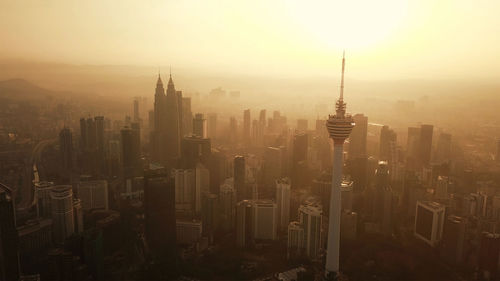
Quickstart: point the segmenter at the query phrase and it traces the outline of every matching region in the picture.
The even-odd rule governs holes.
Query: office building
[[[182,131],[183,135],[181,135],[181,138],[185,136],[191,135],[193,132],[193,124],[192,119],[193,121],[193,115],[191,109],[191,98],[189,97],[182,97],[182,116],[183,114],[182,121]]]
[[[290,203],[291,187],[291,183],[289,178],[280,178],[275,181],[276,187],[276,193],[277,215],[277,224],[279,229],[284,229],[288,227],[290,219]]]
[[[441,240],[443,232],[444,219],[445,211],[445,206],[436,202],[426,201],[418,201],[416,205],[415,229],[414,232],[415,237],[416,237],[433,247]]]
[[[19,259],[19,240],[16,225],[15,203],[12,190],[8,187],[0,183],[0,280],[18,280],[20,276]]]
[[[320,250],[322,245],[321,240],[322,211],[320,206],[310,205],[301,205],[298,210],[299,216],[299,221],[304,231],[304,236],[303,240],[304,244],[304,255],[310,259],[315,259],[319,257]]]
[[[78,234],[83,233],[84,229],[83,222],[83,210],[81,200],[77,198],[73,198],[73,205],[74,225],[74,232]]]
[[[251,118],[250,109],[245,109],[243,115],[243,137],[244,141],[247,145],[250,144],[251,138]]]
[[[379,159],[379,160],[388,161],[388,162],[392,161],[392,159],[391,146],[395,146],[395,145],[397,141],[397,135],[393,130],[388,127],[390,126],[383,126],[380,133]]]
[[[77,193],[78,197],[81,201],[82,206],[83,210],[101,209],[108,210],[109,206],[108,199],[108,184],[106,180],[92,180],[88,181],[79,181],[77,188]]]
[[[221,214],[221,225],[223,230],[227,232],[234,230],[236,213],[235,209],[236,201],[236,195],[234,187],[234,178],[228,178],[223,183],[220,188],[220,201],[219,199]]]
[[[439,136],[436,149],[435,156],[435,161],[438,163],[448,162],[451,160],[452,150],[452,138],[451,134],[445,133],[441,133]]]
[[[41,182],[34,182],[35,188],[35,199],[37,211],[37,218],[51,218],[52,214],[51,205],[51,196],[50,196],[52,188],[54,187],[54,183],[52,182],[41,181]]]
[[[297,122],[297,131],[300,132],[304,133],[307,132],[308,128],[308,120],[306,119],[298,119]]]
[[[352,132],[349,137],[349,148],[348,155],[349,159],[354,159],[362,157],[367,157],[367,137],[368,121],[368,117],[361,114],[357,114],[352,117],[356,125],[352,130]],[[322,128],[324,130],[324,124]]]
[[[304,230],[300,222],[296,221],[291,221],[293,222],[290,222],[287,229],[288,233],[287,244],[287,258],[291,258],[298,257],[302,254],[304,247]]]
[[[198,220],[176,220],[176,229],[177,243],[182,244],[195,244],[201,239],[202,235],[202,222]]]
[[[196,170],[192,169],[174,169],[173,171],[175,183],[175,205],[177,211],[188,211],[193,210],[195,204],[196,192]]]
[[[488,232],[483,232],[481,235],[478,257],[478,265],[481,278],[485,280],[496,280],[498,276],[498,268],[500,248],[500,234]]]
[[[62,185],[53,187],[50,194],[51,198],[51,205],[53,225],[53,236],[55,244],[64,244],[65,240],[73,234],[75,229],[74,224],[73,201],[73,196],[72,187],[68,185]]]
[[[431,125],[421,125],[420,134],[420,144],[419,149],[420,159],[420,164],[425,166],[429,165],[430,160],[431,158],[432,144],[433,130],[433,126]]]
[[[244,156],[235,156],[234,161],[233,167],[234,171],[233,173],[234,181],[234,186],[236,194],[237,201],[239,202],[246,199],[251,199],[248,197],[248,193],[246,189],[246,178],[245,180],[246,175],[245,158]]]
[[[181,164],[182,168],[187,169],[191,169],[195,168],[198,162],[200,162],[207,166],[208,165],[212,155],[211,148],[211,141],[210,139],[198,137],[193,135],[194,136],[185,137],[183,138],[181,148]]]
[[[267,200],[258,200],[253,202],[252,207],[253,217],[252,215],[253,225],[253,238],[263,240],[276,240],[277,236],[277,205],[273,201]]]
[[[201,138],[208,138],[206,121],[204,118],[203,114],[199,113],[196,113],[194,118],[193,121],[193,135],[197,136]]]
[[[353,182],[351,181],[344,180],[341,184],[341,210],[344,211],[350,211],[352,210],[353,192]]]
[[[357,236],[357,226],[358,222],[357,220],[358,216],[356,212],[348,211],[343,211],[341,215],[341,240],[346,239],[351,240],[355,240]]]
[[[294,136],[293,143],[292,168],[292,175],[291,179],[293,188],[299,188],[304,187],[307,183],[307,178],[309,174],[308,169],[307,159],[308,145],[308,135],[303,133],[299,133]]]
[[[218,195],[211,193],[203,193],[202,196],[202,210],[201,214],[203,227],[203,231],[204,235],[208,236],[211,243],[213,242],[213,237],[218,227],[219,219],[219,208]]]
[[[213,140],[217,139],[217,114],[215,113],[210,113],[209,115],[208,113],[207,132],[207,137]]]
[[[210,192],[210,175],[209,170],[205,168],[205,167],[202,163],[198,163],[196,166],[195,173],[195,184],[194,205],[195,213],[199,215],[202,209],[202,195]]]
[[[447,217],[444,223],[443,235],[442,240],[442,245],[441,249],[443,257],[449,262],[453,264],[460,264],[464,259],[465,252],[466,242],[467,219],[453,215]]]
[[[154,169],[146,170],[144,176],[144,204],[145,226],[145,232],[146,240],[155,257],[166,259],[172,261],[176,259],[176,230],[175,207],[175,181],[169,175],[164,167],[159,169]]]
[[[252,208],[252,201],[248,200],[243,200],[238,202],[236,206],[236,244],[238,248],[244,248],[250,245],[250,242],[253,241],[253,226],[252,213],[253,215]]]

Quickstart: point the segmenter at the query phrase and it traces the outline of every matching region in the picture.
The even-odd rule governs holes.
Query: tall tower
[[[328,132],[334,143],[334,153],[332,183],[332,189],[330,197],[329,220],[328,235],[327,254],[325,268],[326,277],[335,276],[339,271],[340,230],[341,206],[341,187],[342,177],[343,155],[343,145],[346,138],[348,138],[355,124],[351,116],[346,113],[346,105],[343,99],[344,80],[345,60],[345,52],[342,61],[342,71],[340,91],[340,96],[336,103],[336,111],[335,115],[329,115],[326,125]]]

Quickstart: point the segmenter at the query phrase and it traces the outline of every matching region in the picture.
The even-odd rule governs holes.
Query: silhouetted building
[[[443,235],[442,240],[442,253],[445,259],[449,262],[453,264],[459,264],[463,261],[465,253],[466,240],[466,236],[467,220],[464,218],[456,216],[448,216],[444,223]]]
[[[141,166],[140,161],[140,147],[138,147],[137,138],[137,131],[134,130],[128,127],[124,127],[121,131],[122,154],[123,174],[125,178],[131,178],[137,175],[140,170]]]
[[[249,144],[251,137],[251,120],[250,109],[246,109],[245,111],[244,109],[243,124],[243,139],[245,140],[246,144]]]
[[[380,137],[379,159],[380,160],[390,161],[392,160],[391,153],[391,146],[395,145],[397,140],[397,136],[395,132],[387,126],[383,126],[381,130]]]
[[[1,280],[18,280],[20,276],[19,259],[19,245],[18,232],[16,227],[15,206],[12,190],[8,187],[0,183],[0,274]]]
[[[193,120],[193,135],[197,136],[201,138],[207,138],[207,128],[206,121],[204,118],[203,114],[199,113],[197,113],[196,115],[195,113],[195,117]]]
[[[443,232],[444,217],[445,213],[445,208],[443,205],[436,202],[424,201],[418,201],[416,206],[415,229],[414,234],[415,236],[428,244],[433,247],[437,245],[441,240]]]
[[[478,259],[478,265],[480,272],[482,276],[480,276],[486,280],[496,280],[498,271],[498,267],[500,248],[500,234],[498,234],[487,232],[482,232],[479,248]]]
[[[294,136],[293,144],[292,177],[292,187],[296,188],[301,187],[305,185],[307,181],[308,171],[307,159],[308,143],[308,134],[299,133]]]
[[[236,195],[234,187],[234,182],[233,178],[229,178],[224,181],[220,188],[219,202],[221,213],[221,226],[224,231],[228,232],[233,230],[235,225],[235,215]]]
[[[183,137],[189,135],[193,133],[193,124],[192,119],[193,121],[193,115],[191,109],[191,98],[189,97],[182,97],[182,116],[183,114],[182,121],[182,131],[183,135],[180,137]]]
[[[277,204],[270,200],[259,200],[253,202],[252,206],[253,218],[253,238],[261,240],[275,240],[277,237]]]
[[[213,140],[215,140],[217,137],[217,114],[215,113],[210,113],[209,115],[208,113],[207,132],[207,137]]]
[[[182,142],[182,151],[181,156],[182,168],[195,168],[197,163],[200,162],[207,166],[211,158],[211,141],[210,139],[198,137],[193,135],[194,136],[185,137]]]
[[[353,129],[349,137],[349,149],[348,153],[349,159],[356,159],[360,157],[367,157],[367,151],[366,153],[367,145],[367,138],[368,118],[362,114],[357,114],[353,116],[353,118],[356,125]],[[322,129],[324,130],[324,124]]]
[[[253,223],[252,216],[253,212],[252,211],[252,202],[249,200],[244,200],[237,203],[236,208],[236,244],[238,248],[246,248],[253,239],[252,223]]]
[[[233,164],[234,172],[233,174],[234,178],[234,186],[236,193],[237,202],[239,202],[245,199],[251,199],[248,197],[248,193],[246,189],[246,184],[245,177],[246,173],[245,162],[245,157],[241,156],[235,156],[234,161],[234,166]]]
[[[432,144],[433,130],[433,126],[431,125],[422,125],[420,131],[420,144],[419,149],[420,157],[420,163],[425,166],[429,165],[430,160],[431,158]]]
[[[177,254],[176,249],[176,230],[175,207],[175,182],[173,178],[169,176],[165,168],[151,170],[146,170],[144,176],[144,204],[145,226],[145,233],[149,248],[155,257],[168,262],[174,262]]]
[[[439,136],[436,149],[435,157],[435,161],[439,163],[445,162],[449,162],[451,158],[452,141],[452,137],[451,134],[445,133],[441,133]]]
[[[81,201],[81,203],[83,210],[101,209],[108,210],[108,184],[106,180],[92,180],[88,181],[80,181],[78,184],[77,191],[78,197]]]
[[[308,120],[306,119],[298,119],[297,122],[297,131],[299,132],[306,133],[308,129]]]
[[[61,160],[62,172],[68,179],[70,175],[73,168],[73,147],[72,134],[70,128],[64,127],[61,131],[59,135],[59,144],[61,156]]]
[[[53,226],[53,236],[55,244],[64,244],[65,240],[73,234],[75,229],[74,225],[73,202],[73,196],[72,187],[68,185],[59,185],[61,186],[56,186],[51,189],[51,203]]]
[[[276,193],[277,215],[277,221],[278,229],[284,229],[288,227],[290,219],[290,205],[291,187],[291,183],[289,178],[282,178],[275,181],[276,187]]]
[[[35,199],[37,211],[37,218],[51,218],[52,214],[51,205],[51,198],[50,194],[52,189],[54,186],[54,182],[48,182],[43,181],[35,183]]]
[[[304,231],[304,236],[303,240],[304,246],[304,253],[308,258],[313,259],[318,258],[320,252],[321,244],[322,246],[321,239],[322,211],[319,206],[307,205],[302,205],[299,209],[299,221]]]

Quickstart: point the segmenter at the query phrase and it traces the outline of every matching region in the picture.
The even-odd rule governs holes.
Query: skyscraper
[[[391,146],[394,146],[397,140],[397,136],[395,132],[387,126],[383,126],[381,130],[380,137],[379,156],[379,160],[389,161],[393,160],[391,158]]]
[[[166,133],[167,131],[166,144],[165,142],[167,153],[167,161],[172,168],[175,164],[174,164],[180,156],[180,144],[181,140],[180,136],[181,132],[180,129],[179,110],[180,112],[179,103],[179,95],[176,90],[171,76],[170,74],[169,79],[167,86],[166,95]]]
[[[54,186],[54,182],[45,182],[44,181],[35,183],[35,198],[37,209],[37,214],[38,218],[51,218],[52,214],[51,203],[51,198],[50,194],[52,189]]]
[[[106,180],[93,180],[89,181],[82,181],[78,183],[77,191],[78,197],[81,201],[82,208],[85,210],[100,209],[108,210],[108,184]]]
[[[209,163],[212,154],[211,149],[211,140],[207,138],[203,138],[192,135],[194,136],[185,137],[183,138],[181,148],[181,156],[182,168],[195,168],[197,163],[200,162],[207,166]]]
[[[19,262],[19,245],[18,232],[16,226],[16,222],[14,200],[12,190],[8,187],[0,183],[0,280],[19,280],[20,273]]]
[[[308,146],[308,135],[303,133],[299,133],[294,136],[293,143],[292,176],[292,186],[295,188],[303,187],[304,184],[306,184],[306,178],[308,174],[307,156]]]
[[[128,127],[126,127],[121,130],[122,155],[123,173],[126,178],[130,178],[137,174],[138,170],[140,170],[140,147],[138,147],[136,132],[132,129]]]
[[[431,158],[432,144],[433,130],[433,126],[431,125],[422,125],[420,131],[420,144],[419,148],[420,156],[420,164],[425,166],[429,165],[430,160]]]
[[[290,190],[291,184],[289,178],[282,178],[276,180],[276,192],[277,214],[277,224],[279,229],[284,229],[288,227],[290,219]]]
[[[355,159],[359,157],[366,157],[367,155],[366,151],[367,145],[367,138],[368,118],[362,114],[357,114],[353,116],[353,118],[356,125],[353,129],[351,134],[349,138],[349,159]]]
[[[252,206],[253,234],[253,239],[271,240],[275,240],[277,237],[277,208],[276,203],[270,200],[259,200],[253,202]]]
[[[228,178],[223,183],[220,188],[220,201],[219,199],[221,210],[221,217],[222,227],[224,231],[230,231],[234,229],[235,221],[235,214],[236,196],[234,188],[234,182],[233,178]]]
[[[252,202],[249,200],[244,200],[237,203],[236,208],[236,244],[238,248],[243,248],[247,246],[249,242],[253,240],[252,225]]]
[[[299,221],[304,231],[304,236],[303,240],[304,244],[304,253],[308,258],[313,259],[318,258],[321,246],[321,237],[322,211],[319,206],[311,205],[301,205],[298,212],[299,214]]]
[[[183,137],[192,134],[193,130],[192,124],[193,125],[192,119],[193,121],[193,117],[191,109],[191,98],[189,97],[182,97],[182,116],[183,114],[182,121],[182,129],[183,135],[180,137]]]
[[[215,113],[211,113],[207,115],[209,116],[208,117],[207,132],[208,138],[215,140],[217,137],[217,114]]]
[[[248,144],[250,143],[251,135],[251,120],[250,109],[246,109],[245,111],[244,109],[243,124],[243,138],[246,144]]]
[[[203,114],[200,113],[196,113],[194,118],[193,121],[193,135],[203,138],[206,138],[207,136],[206,121],[204,118]]]
[[[73,196],[72,187],[69,185],[59,185],[61,186],[56,186],[51,189],[51,203],[53,226],[53,236],[55,243],[59,244],[63,244],[67,238],[71,236],[74,232],[75,227],[74,226],[73,201]]]
[[[342,179],[343,155],[343,145],[346,138],[348,138],[354,125],[354,121],[350,115],[346,114],[346,105],[343,100],[344,80],[345,57],[342,58],[342,74],[340,90],[340,96],[336,104],[336,115],[330,115],[326,125],[330,136],[334,142],[334,158],[333,162],[332,191],[330,197],[329,222],[328,234],[327,255],[325,267],[325,272],[326,276],[335,276],[339,271],[340,234],[341,204],[341,191],[340,191]]]
[[[424,201],[418,201],[416,205],[415,229],[414,233],[415,237],[419,238],[431,246],[435,247],[440,240],[441,240],[443,232],[444,219],[445,211],[445,206],[436,202]]]
[[[64,127],[61,131],[59,135],[59,144],[60,148],[61,158],[62,171],[65,176],[70,176],[73,166],[73,145],[72,134],[70,129],[66,127]]]
[[[233,175],[234,179],[234,186],[236,193],[237,202],[239,202],[245,199],[249,199],[248,196],[245,186],[245,157],[243,156],[235,156],[234,161],[234,166],[233,164],[234,171]]]
[[[176,259],[176,230],[175,207],[175,180],[169,176],[165,168],[159,169],[145,171],[144,178],[144,203],[145,225],[145,233],[149,248],[152,250],[155,257],[172,262]]]

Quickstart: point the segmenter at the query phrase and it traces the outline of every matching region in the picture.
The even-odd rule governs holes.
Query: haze
[[[148,66],[157,71],[161,65],[166,73],[170,64],[175,70],[180,68],[226,74],[252,74],[280,76],[300,76],[305,77],[338,75],[337,60],[342,50],[346,48],[349,60],[348,78],[368,80],[420,78],[427,79],[472,79],[490,80],[498,77],[500,61],[498,53],[500,25],[500,1],[408,1],[394,0],[372,1],[210,1],[64,1],[60,0],[40,1],[24,1],[2,0],[0,4],[0,58],[69,64],[115,65],[133,65]]]

